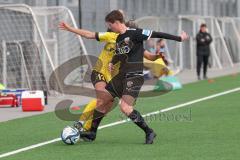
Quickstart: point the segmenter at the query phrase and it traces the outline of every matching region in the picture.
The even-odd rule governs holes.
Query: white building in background
[[[63,5],[68,7],[73,13],[77,22],[81,19],[81,27],[89,29],[95,31],[105,31],[104,17],[110,10],[117,9],[123,9],[127,14],[129,19],[135,19],[146,16],[168,16],[173,17],[179,15],[194,15],[213,16],[220,17],[224,16],[235,17],[240,17],[240,0],[0,0],[0,4],[24,3],[33,6],[48,6]],[[84,40],[89,53],[94,54],[98,53],[100,50],[100,45],[91,41],[90,44],[88,40]],[[79,1],[81,4],[81,9],[79,12]]]

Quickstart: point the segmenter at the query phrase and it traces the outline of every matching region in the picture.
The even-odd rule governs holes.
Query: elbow
[[[147,57],[149,58],[145,58],[150,61],[154,61],[154,59],[150,57]]]
[[[151,61],[154,61],[158,58],[150,56],[149,57],[145,58]]]

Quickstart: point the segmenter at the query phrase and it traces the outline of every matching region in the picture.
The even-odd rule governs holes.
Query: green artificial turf
[[[78,144],[71,146],[66,145],[60,141],[4,158],[2,159],[22,159],[27,160],[33,159],[37,160],[54,159],[117,159],[158,159],[165,160],[210,159],[237,159],[240,155],[240,142],[239,138],[240,132],[240,115],[240,93],[239,91],[194,104],[178,109],[157,115],[147,119],[149,124],[155,131],[158,135],[153,145],[144,145],[144,133],[140,130],[131,122],[103,129],[98,131],[97,139],[94,143],[84,142],[79,142]],[[73,124],[70,122],[63,121],[57,118],[54,113],[49,113],[45,114],[0,123],[0,154],[4,153],[53,139],[59,137],[62,129],[67,125]],[[228,90],[240,87],[240,75],[235,76],[228,76],[217,78],[214,83],[208,83],[208,81],[201,81],[185,85],[183,89],[166,94],[158,97],[144,98],[139,99],[135,107],[143,114],[166,108]],[[120,112],[118,107],[103,119],[102,125],[121,120],[124,118]]]

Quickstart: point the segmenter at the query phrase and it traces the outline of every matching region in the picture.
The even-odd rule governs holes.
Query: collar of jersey
[[[127,30],[137,30],[135,28],[131,28],[127,27]]]

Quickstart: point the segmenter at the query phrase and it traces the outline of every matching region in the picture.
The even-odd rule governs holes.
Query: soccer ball
[[[78,130],[77,129],[73,127],[68,126],[64,128],[61,134],[61,138],[64,143],[70,145],[76,144],[80,138],[80,134]]]

